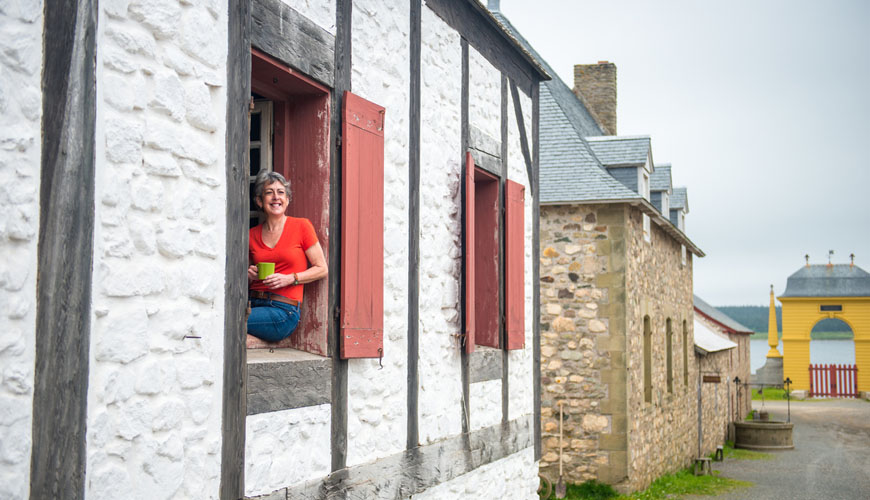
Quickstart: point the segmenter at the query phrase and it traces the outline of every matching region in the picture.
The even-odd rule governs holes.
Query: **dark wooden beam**
[[[84,499],[85,485],[87,409],[94,225],[96,93],[95,61],[96,55],[97,7],[95,0],[80,0],[76,2],[52,2],[45,9],[43,45],[44,51],[42,81],[43,99],[38,246],[37,250],[36,327],[30,487],[31,499]]]
[[[369,463],[334,472],[325,479],[311,481],[300,486],[283,489],[258,498],[262,499],[283,498],[292,500],[332,499],[336,498],[377,499],[407,498],[439,484],[449,481],[480,467],[509,456],[531,446],[533,442],[532,419],[528,416],[519,419],[475,431],[469,434],[461,434],[436,443],[419,447]]]
[[[251,44],[290,66],[330,87],[334,85],[335,71],[334,36],[300,13],[280,0],[251,0],[251,11],[252,21]]]
[[[250,362],[247,366],[247,415],[251,415],[330,403],[331,389],[331,372],[332,364],[329,358],[278,361],[272,362]]]
[[[504,182],[508,177],[508,157],[509,125],[508,102],[508,77],[502,73],[500,80],[500,133],[502,165],[502,179],[500,188],[501,192],[500,197],[502,209],[506,206]],[[509,353],[507,349],[502,348],[502,421],[506,423],[509,419]],[[500,303],[501,333],[500,345],[506,348],[507,342],[505,301],[507,288],[505,280],[506,270],[506,259],[502,259],[500,267],[500,276],[499,280],[501,293]],[[501,213],[499,230],[501,255],[506,255],[506,243],[503,236],[505,223],[504,211]]]
[[[537,198],[537,193],[534,178],[533,167],[529,143],[525,126],[523,112],[516,84],[511,81],[510,86],[513,103],[519,135],[522,152],[527,170],[527,174],[533,197]]]
[[[419,348],[419,273],[420,251],[420,197],[421,119],[421,3],[413,0],[410,4],[410,58],[409,119],[409,224],[408,257],[408,312],[407,361],[407,432],[406,449],[413,449],[419,445],[419,429],[418,406],[419,382],[418,366]]]
[[[466,38],[461,38],[461,115],[460,119],[461,131],[461,143],[462,149],[459,158],[460,171],[464,172],[465,157],[469,144],[469,46]],[[470,390],[469,357],[466,349],[461,345],[460,357],[462,392],[461,417],[462,433],[468,433],[470,426],[469,418],[470,412]],[[460,301],[462,314],[462,331],[466,331],[465,326],[468,312],[465,307],[466,302],[465,298],[467,291],[465,287],[467,270],[465,265],[465,261],[463,257],[461,269]],[[466,241],[465,235],[466,227],[466,213],[462,210],[461,222],[462,226],[461,241]],[[465,195],[463,191],[461,206],[465,207]]]
[[[426,5],[465,39],[494,66],[518,85],[526,95],[531,95],[532,89],[543,76],[537,70],[522,54],[518,47],[512,43],[504,31],[472,4],[475,0],[427,0]]]
[[[224,500],[238,499],[244,492],[244,464],[246,401],[246,325],[248,246],[248,183],[249,105],[251,89],[251,55],[250,50],[251,4],[249,0],[229,1],[228,13],[227,106],[226,154],[226,177],[227,187],[225,248],[227,252],[225,268],[223,389],[222,416],[222,444],[220,498]]]
[[[340,138],[343,95],[345,91],[351,90],[352,60],[352,0],[336,0],[336,30],[334,60],[335,75],[332,96],[332,122],[330,130],[331,158],[330,171],[330,224],[331,232],[329,256],[329,267],[334,270],[341,270],[341,197],[342,191]],[[332,361],[331,402],[331,468],[334,472],[345,468],[347,456],[348,376],[348,362],[340,357],[340,307],[341,273],[335,271],[329,281],[329,300],[330,316],[328,336],[330,343]]]
[[[533,329],[533,369],[534,433],[535,461],[540,460],[542,447],[541,436],[541,376],[540,363],[541,359],[540,304],[540,201],[538,196],[540,181],[540,141],[540,85],[535,85],[532,94],[532,143],[534,147],[532,158],[533,188],[533,213],[532,217],[533,227],[533,254],[532,258],[533,266],[533,317],[532,321]]]

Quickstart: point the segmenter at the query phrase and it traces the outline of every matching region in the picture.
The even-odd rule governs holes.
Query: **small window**
[[[683,382],[685,387],[688,388],[688,348],[689,340],[688,336],[687,323],[684,319],[682,323],[683,357]]]
[[[671,318],[668,318],[665,324],[666,328],[665,343],[665,355],[667,359],[668,381],[668,392],[673,393],[674,389],[674,331],[671,325]]]
[[[329,176],[330,168],[329,135],[330,95],[329,89],[256,49],[252,49],[251,72],[251,84],[253,105],[250,124],[249,181],[262,169],[273,170],[282,174],[291,184],[291,198],[287,213],[295,217],[304,217],[311,221],[327,260],[329,248]],[[300,325],[290,337],[267,347],[290,347],[322,356],[328,356],[327,326],[329,277],[305,286]],[[251,210],[249,217],[252,226],[260,222],[253,199],[253,184],[251,184]]]
[[[651,240],[651,228],[650,217],[646,214],[642,214],[643,234],[644,240],[649,243]]]
[[[472,352],[477,345],[497,348],[520,349],[524,347],[525,332],[524,259],[524,187],[512,181],[506,179],[504,196],[500,196],[500,178],[476,166],[470,152],[466,157],[464,194],[465,236],[464,242],[465,260],[465,347],[467,352]],[[504,212],[504,256],[500,247],[499,229],[500,217]],[[505,310],[504,317],[499,316],[500,296],[504,297]],[[504,268],[504,286],[499,283],[499,269]],[[502,344],[501,335],[502,328],[506,333],[506,345]]]
[[[687,249],[685,245],[681,245],[681,263],[684,267],[687,263]]]
[[[652,334],[651,329],[650,318],[648,315],[643,317],[643,350],[644,400],[647,404],[652,402]]]

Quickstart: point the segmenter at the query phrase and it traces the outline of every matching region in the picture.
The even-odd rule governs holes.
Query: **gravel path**
[[[870,402],[842,399],[813,402],[791,402],[791,420],[794,424],[794,450],[773,452],[774,459],[763,461],[730,459],[712,466],[723,476],[753,482],[753,486],[717,496],[690,496],[686,498],[697,499],[714,498],[718,500],[778,499],[789,500],[865,500],[870,499]],[[771,420],[786,420],[786,402],[768,402],[764,406],[771,415]],[[761,409],[761,401],[753,401],[753,408]]]

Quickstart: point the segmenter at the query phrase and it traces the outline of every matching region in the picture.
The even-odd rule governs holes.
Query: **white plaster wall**
[[[533,395],[534,384],[532,358],[533,346],[533,326],[534,322],[533,309],[533,267],[532,248],[534,243],[532,212],[533,197],[522,152],[513,101],[509,93],[508,108],[509,119],[508,132],[508,178],[525,186],[525,282],[524,286],[525,298],[525,349],[509,351],[509,403],[508,412],[510,421],[522,415],[532,414],[534,410]],[[532,121],[532,103],[530,98],[519,90],[520,102],[524,118],[525,132],[529,142],[529,148],[533,147],[531,131]]]
[[[312,0],[282,0],[282,2],[298,11],[319,26],[333,35],[336,33],[335,25],[336,19],[336,1]]]
[[[476,430],[495,425],[500,423],[502,419],[502,383],[501,379],[497,379],[470,384],[469,392],[470,404],[470,426],[472,430]]]
[[[41,0],[20,0],[0,3],[0,253],[3,257],[0,261],[0,499],[26,498],[29,493],[33,389],[36,298],[37,241],[39,225],[39,203],[38,196],[40,179],[42,102],[41,79],[43,20],[43,6]]]
[[[409,117],[409,4],[407,0],[355,0],[353,8],[352,56],[353,60],[352,92],[385,108],[384,201],[384,361],[381,369],[377,359],[356,359],[348,361],[348,436],[347,465],[351,466],[400,452],[406,448],[407,415],[408,205]]]
[[[219,0],[113,0],[100,2],[97,39],[97,100],[95,226],[90,375],[89,379],[86,495],[92,499],[217,498],[220,474],[223,337],[223,281],[225,258],[225,204],[224,165],[226,109],[227,3]]]
[[[460,175],[462,163],[461,128],[461,55],[460,36],[424,5],[422,10],[421,43],[421,163],[420,316],[419,357],[419,427],[421,444],[430,443],[461,432],[462,393],[459,344],[457,338],[461,327],[459,291],[461,248]]]
[[[484,58],[475,48],[470,46],[469,51],[469,122],[497,142],[501,142],[501,73]]]
[[[538,465],[534,458],[534,447],[529,447],[502,459],[485,465],[450,481],[435,486],[417,495],[412,495],[411,500],[441,500],[474,498],[479,499],[489,499],[534,500],[539,498],[536,492],[538,484]]]
[[[245,467],[245,495],[252,496],[267,494],[284,487],[327,475],[331,469],[330,438],[331,404],[314,406],[247,416],[246,420]]]

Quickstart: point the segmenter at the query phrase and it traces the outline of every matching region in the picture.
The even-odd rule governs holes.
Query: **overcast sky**
[[[784,291],[787,277],[802,266],[808,252],[811,263],[826,263],[828,249],[834,250],[834,263],[849,263],[849,253],[856,254],[856,264],[870,271],[870,0],[733,0],[717,2],[693,0],[632,1],[612,0],[501,0],[501,10],[569,86],[573,88],[573,65],[608,60],[618,67],[618,134],[624,135],[650,134],[654,162],[672,162],[674,186],[688,186],[689,210],[686,222],[687,234],[708,256],[694,260],[694,292],[713,305],[768,304],[770,283],[778,296]]]

